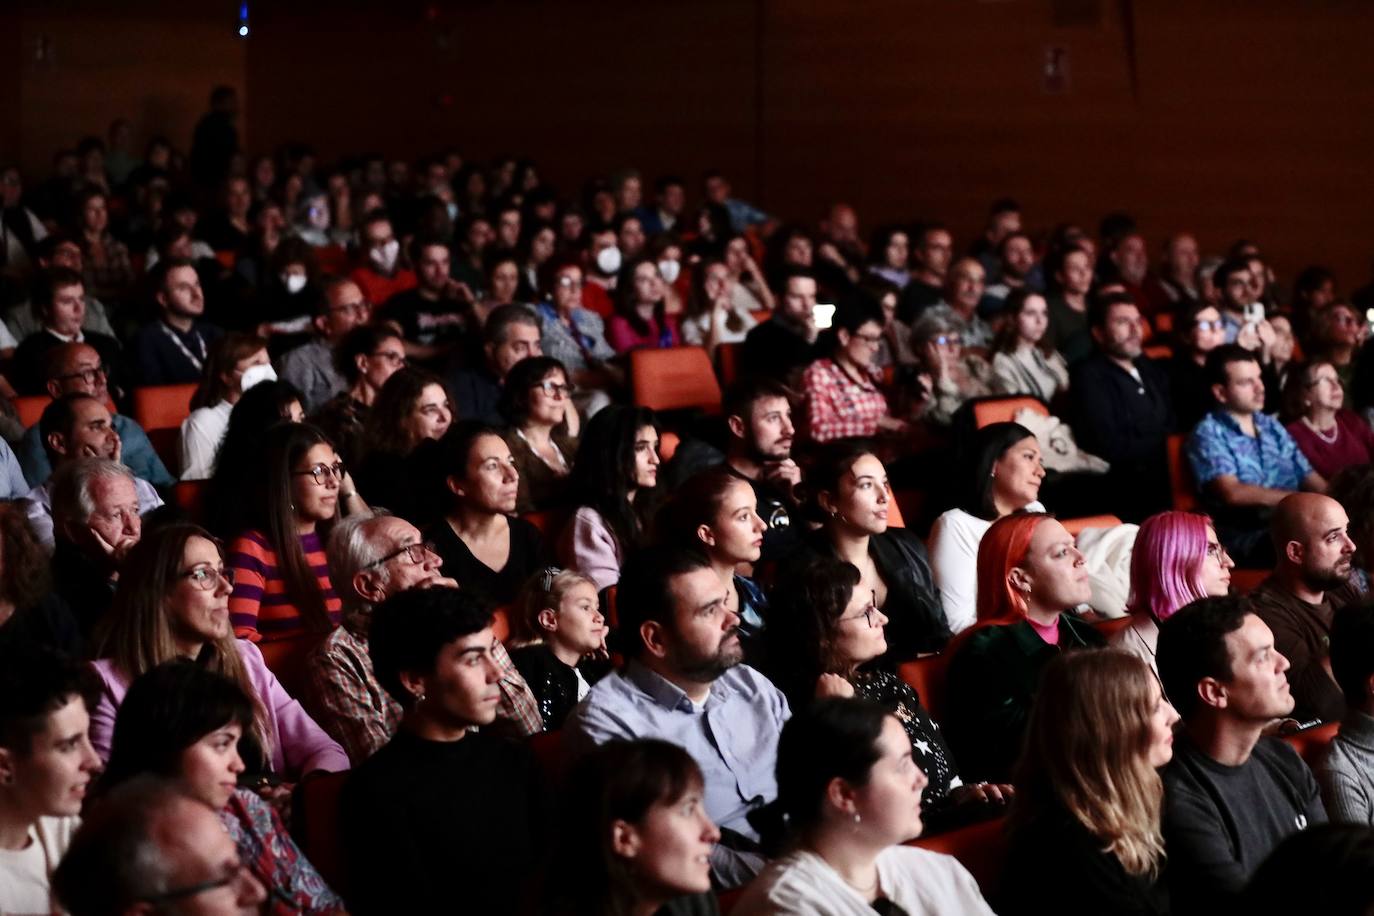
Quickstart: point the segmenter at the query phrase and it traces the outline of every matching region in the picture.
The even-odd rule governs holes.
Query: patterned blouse
[[[850,679],[857,695],[887,709],[901,722],[911,741],[914,760],[930,781],[923,795],[924,807],[943,805],[952,789],[964,785],[955,768],[953,757],[937,725],[922,705],[914,689],[891,672],[883,671],[858,672]]]
[[[237,789],[224,809],[220,810],[220,819],[236,845],[240,858],[268,891],[268,907],[263,911],[278,916],[289,914],[329,914],[346,912],[344,902],[329,887],[291,838],[271,805],[249,789]]]
[[[857,380],[830,359],[820,359],[807,368],[802,377],[808,434],[813,442],[826,442],[847,437],[871,437],[877,433],[879,419],[889,415],[889,405],[877,383],[876,374],[869,372]]]

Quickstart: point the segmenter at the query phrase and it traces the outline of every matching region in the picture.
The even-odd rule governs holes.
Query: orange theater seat
[[[139,387],[133,391],[133,417],[147,434],[155,451],[172,473],[180,471],[180,425],[189,416],[191,400],[197,386],[193,384]]]
[[[1130,626],[1132,619],[1129,615],[1124,617],[1094,621],[1093,626],[1105,637],[1109,639],[1118,632]]]
[[[1160,312],[1155,315],[1153,319],[1155,327],[1157,333],[1162,334],[1171,333],[1174,329],[1174,315],[1170,312]]]
[[[1121,519],[1112,515],[1097,515],[1061,520],[1062,524],[1069,534],[1076,537],[1084,530],[1090,528],[1111,528],[1119,526],[1123,523]]]
[[[1185,437],[1181,434],[1174,434],[1167,437],[1167,459],[1172,493],[1173,509],[1181,511],[1195,511],[1198,507],[1198,499],[1184,451]]]
[[[37,395],[33,396],[23,396],[13,399],[19,421],[23,424],[26,429],[33,426],[39,422],[43,411],[53,399],[47,395]]]
[[[520,517],[534,526],[540,532],[542,540],[551,557],[554,553],[557,540],[571,514],[571,510],[566,508],[560,508],[522,514]]]
[[[198,524],[202,524],[204,520],[204,502],[206,481],[179,481],[173,486],[172,497],[173,503],[185,512],[190,520]]]
[[[1037,398],[1022,396],[1013,397],[989,398],[976,401],[973,406],[973,414],[976,427],[980,429],[993,423],[1013,421],[1017,410],[1028,409],[1046,416],[1050,415],[1048,407]]]
[[[1271,570],[1261,569],[1246,569],[1236,568],[1231,571],[1231,586],[1234,591],[1240,594],[1245,594],[1257,588],[1270,574]]]
[[[906,524],[901,506],[889,484],[887,491],[888,503],[888,526],[894,528],[905,528]]]
[[[1328,746],[1339,730],[1339,722],[1329,722],[1285,736],[1284,740],[1293,747],[1310,767],[1316,767],[1324,755]]]
[[[633,351],[630,355],[633,402],[637,405],[663,411],[691,408],[700,408],[712,413],[719,413],[723,395],[706,351],[699,347],[676,347],[665,349],[645,349]]]
[[[919,838],[909,844],[926,850],[951,855],[961,863],[977,881],[985,896],[990,895],[994,891],[1007,854],[1007,844],[1004,832],[1004,818],[995,818],[927,838]]]
[[[727,387],[733,384],[738,378],[738,364],[743,344],[739,343],[728,343],[717,345],[716,354],[718,372],[722,385]]]
[[[677,433],[665,430],[661,435],[660,440],[659,453],[661,461],[665,462],[670,461],[681,443],[681,438]]]
[[[899,665],[897,673],[901,679],[915,690],[922,704],[937,723],[941,721],[944,710],[946,676],[952,655],[948,649],[942,653],[919,658]]]
[[[296,787],[292,832],[302,851],[332,890],[345,895],[348,888],[347,875],[340,835],[340,794],[349,774],[318,772],[305,780]]]
[[[494,638],[503,643],[510,637],[509,615],[511,611],[510,605],[494,609],[492,617],[492,626]]]
[[[1160,360],[1166,360],[1172,357],[1173,351],[1171,346],[1163,344],[1153,344],[1143,348],[1144,354],[1151,359]]]

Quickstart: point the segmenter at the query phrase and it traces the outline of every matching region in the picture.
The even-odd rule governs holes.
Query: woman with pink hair
[[[1227,595],[1234,563],[1219,540],[1210,518],[1195,512],[1165,511],[1152,516],[1141,524],[1134,545],[1131,563],[1130,597],[1126,606],[1132,623],[1112,636],[1111,644],[1139,656],[1157,673],[1155,654],[1160,624],[1182,607],[1200,598]]]

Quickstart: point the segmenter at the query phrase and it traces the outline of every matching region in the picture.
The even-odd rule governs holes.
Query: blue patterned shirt
[[[1222,476],[1232,475],[1242,483],[1280,490],[1296,491],[1313,469],[1291,436],[1277,420],[1263,413],[1254,414],[1255,437],[1246,435],[1232,416],[1223,410],[1215,408],[1198,423],[1187,443],[1187,455],[1195,480],[1200,487]]]

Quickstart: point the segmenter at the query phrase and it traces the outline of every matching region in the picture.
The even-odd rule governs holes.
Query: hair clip
[[[551,591],[554,577],[562,571],[558,568],[553,566],[548,566],[542,571],[540,583],[542,591],[546,593]]]

